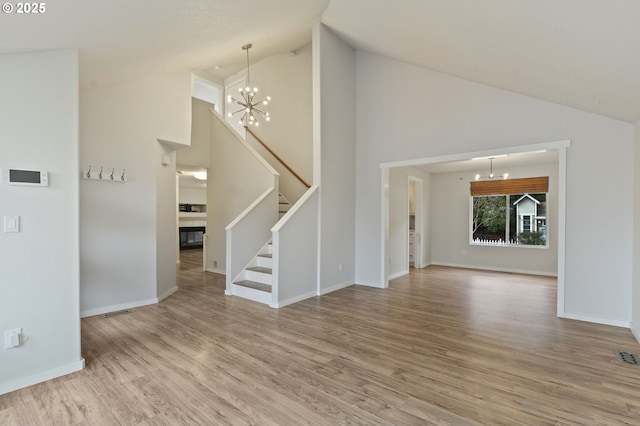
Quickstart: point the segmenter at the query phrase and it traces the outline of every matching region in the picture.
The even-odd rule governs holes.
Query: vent
[[[106,318],[108,317],[112,317],[121,315],[131,313],[131,310],[120,310],[122,311],[117,311],[101,315]]]
[[[632,353],[619,350],[614,351],[619,361],[626,364],[638,366],[639,365],[639,359],[638,355]]]

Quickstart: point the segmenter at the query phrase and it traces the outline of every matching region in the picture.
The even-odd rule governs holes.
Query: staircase
[[[272,267],[273,263],[272,254],[272,243],[268,242],[238,276],[232,284],[232,291],[234,295],[249,299],[258,302],[268,304],[272,304]],[[293,205],[279,192],[279,218],[282,218]]]
[[[283,193],[279,193],[279,218],[282,218],[291,207],[293,205],[281,194]]]
[[[272,246],[270,242],[263,247],[263,248],[254,258],[233,283],[233,294],[245,298],[269,305],[272,301],[271,293],[272,287]]]

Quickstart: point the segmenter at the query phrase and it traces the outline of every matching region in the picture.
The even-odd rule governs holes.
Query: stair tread
[[[243,280],[239,281],[233,283],[236,285],[240,286],[249,288],[260,291],[271,293],[271,286],[267,284],[257,282],[249,280]]]
[[[272,254],[270,253],[261,253],[263,254],[258,254],[258,257],[271,258],[272,258]]]
[[[272,269],[270,268],[259,266],[252,266],[254,267],[250,267],[246,268],[247,271],[260,272],[258,273],[272,274]]]

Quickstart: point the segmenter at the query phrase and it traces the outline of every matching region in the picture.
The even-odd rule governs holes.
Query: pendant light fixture
[[[246,51],[247,63],[247,69],[246,86],[239,88],[239,94],[242,99],[237,99],[228,94],[227,100],[229,104],[236,104],[241,107],[236,111],[227,113],[230,118],[238,114],[242,113],[238,123],[245,126],[259,126],[258,118],[264,118],[265,121],[270,121],[269,112],[264,111],[263,106],[267,106],[271,98],[268,96],[259,101],[254,100],[258,91],[257,87],[251,87],[250,76],[249,50],[253,44],[246,44],[241,48]]]
[[[486,176],[481,176],[480,174],[476,174],[475,179],[476,181],[481,180],[507,179],[508,177],[508,172],[503,175],[495,176],[493,172],[493,160],[497,157],[489,157],[490,163],[490,171],[488,175]]]

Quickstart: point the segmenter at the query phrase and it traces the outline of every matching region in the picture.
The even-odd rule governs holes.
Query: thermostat
[[[4,184],[15,185],[40,186],[48,186],[48,172],[46,171],[29,170],[9,169],[2,169],[2,179]]]

